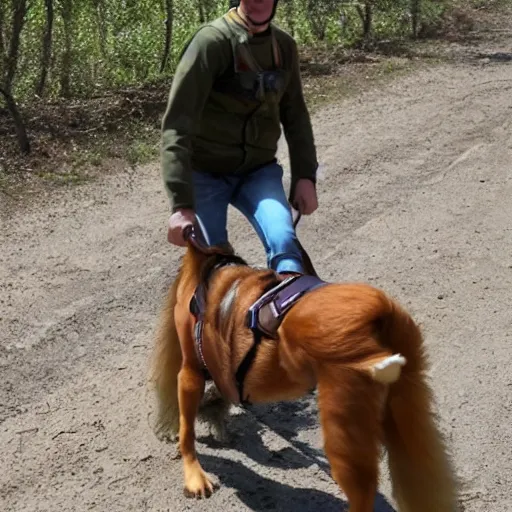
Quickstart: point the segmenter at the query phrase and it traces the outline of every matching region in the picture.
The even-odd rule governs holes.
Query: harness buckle
[[[288,286],[301,276],[296,275],[285,279],[279,284],[264,294],[250,306],[247,315],[247,326],[253,330],[257,329],[270,338],[276,338],[276,332],[281,320],[281,315],[283,311],[279,309],[275,300],[279,292]]]
[[[303,275],[296,275],[286,279],[263,295],[262,297],[252,304],[248,311],[247,320],[248,327],[254,330],[256,329],[268,337],[275,339],[277,338],[277,331],[287,311],[293,307],[302,296],[311,291],[328,283],[315,276]]]

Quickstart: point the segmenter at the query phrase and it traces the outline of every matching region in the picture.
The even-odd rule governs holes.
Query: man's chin
[[[258,16],[247,16],[251,24],[255,26],[262,26],[266,25],[272,21],[273,16],[271,15],[270,15],[266,17]]]

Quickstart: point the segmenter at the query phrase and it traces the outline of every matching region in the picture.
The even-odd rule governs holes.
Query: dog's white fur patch
[[[374,380],[385,384],[389,384],[394,382],[400,377],[401,369],[406,363],[406,359],[400,354],[395,354],[382,360],[377,363],[372,367],[371,372]]]
[[[233,283],[222,299],[219,306],[219,318],[222,323],[228,316],[230,312],[237,295],[240,279],[236,279]]]

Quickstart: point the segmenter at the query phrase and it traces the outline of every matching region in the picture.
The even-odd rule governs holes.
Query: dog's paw
[[[195,498],[199,499],[208,498],[213,494],[216,486],[210,481],[205,472],[201,469],[200,469],[193,472],[186,478],[184,490],[184,495],[189,498]]]

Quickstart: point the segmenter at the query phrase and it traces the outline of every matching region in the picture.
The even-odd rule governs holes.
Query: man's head
[[[242,15],[250,24],[256,28],[265,29],[274,17],[278,1],[279,0],[240,0],[239,5],[239,9]]]

